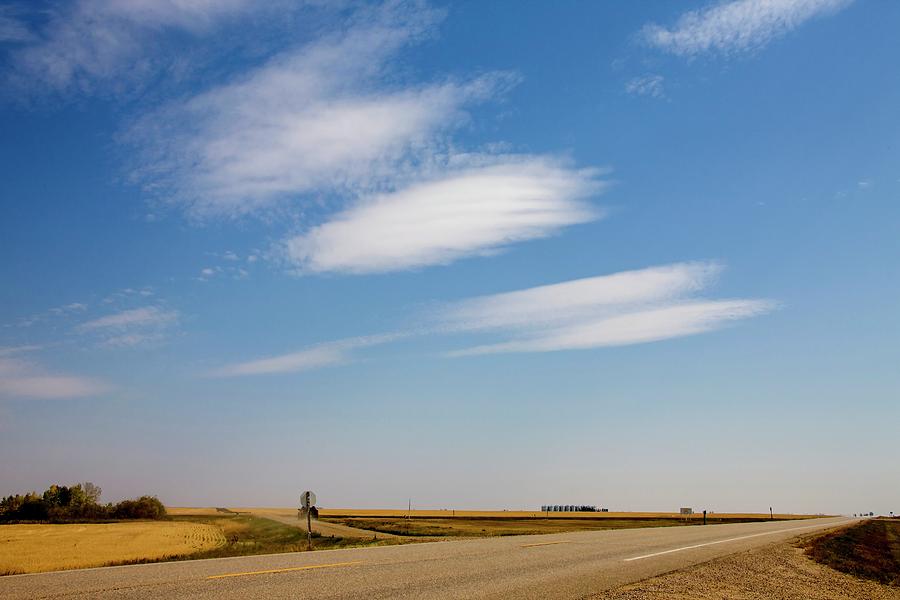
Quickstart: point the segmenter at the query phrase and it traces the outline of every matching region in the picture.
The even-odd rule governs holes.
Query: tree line
[[[124,519],[162,519],[166,517],[166,509],[156,496],[147,496],[115,503],[100,504],[101,488],[90,482],[85,482],[69,486],[54,484],[41,494],[34,492],[6,496],[0,500],[0,522],[21,521],[68,522],[117,520]]]

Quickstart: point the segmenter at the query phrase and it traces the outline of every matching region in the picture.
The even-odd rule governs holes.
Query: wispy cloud
[[[772,310],[776,306],[772,301],[739,299],[713,300],[690,298],[713,282],[722,268],[716,263],[681,263],[671,265],[589,278],[466,300],[441,308],[431,318],[446,331],[479,331],[504,333],[509,339],[456,351],[452,356],[508,352],[536,352],[616,346],[656,341],[714,330],[731,321],[755,316]]]
[[[399,173],[429,160],[440,140],[440,134],[466,121],[465,105],[493,98],[517,80],[509,73],[488,73],[470,79],[441,81],[422,85],[406,84],[390,69],[391,59],[404,47],[425,36],[441,13],[422,9],[411,10],[394,3],[365,23],[285,52],[241,78],[155,112],[136,124],[128,137],[144,150],[144,166],[135,173],[146,185],[184,204],[194,215],[241,215],[313,192],[350,193],[382,187],[396,180]]]
[[[404,336],[400,334],[385,334],[381,335],[354,338],[319,344],[294,352],[228,365],[214,370],[208,374],[213,377],[228,377],[299,372],[339,365],[352,361],[352,351],[358,349],[393,341]]]
[[[83,332],[100,330],[119,329],[125,329],[134,327],[161,326],[167,325],[176,321],[178,317],[177,312],[162,309],[155,306],[151,306],[122,311],[86,322],[78,326],[78,330]]]
[[[692,302],[660,308],[641,310],[611,317],[591,319],[555,328],[526,333],[521,339],[473,347],[450,353],[454,356],[515,352],[541,352],[629,345],[657,341],[701,333],[720,328],[729,321],[760,315],[772,310],[773,303],[762,300],[724,300],[722,301]]]
[[[644,27],[641,34],[646,43],[665,51],[681,56],[692,57],[705,52],[715,52],[725,54],[750,51],[761,48],[774,39],[791,31],[813,17],[834,13],[850,4],[853,0],[735,0],[728,2],[720,2],[701,9],[684,13],[672,27],[650,24]]]
[[[252,0],[78,0],[53,6],[45,14],[45,24],[40,31],[23,38],[21,29],[11,29],[26,43],[12,54],[15,67],[14,82],[29,87],[39,86],[56,91],[77,90],[83,92],[92,91],[98,83],[109,82],[119,86],[124,82],[147,75],[155,69],[156,58],[148,49],[155,49],[155,37],[168,31],[200,35],[212,29],[217,23],[258,7]]]
[[[110,386],[96,379],[66,374],[50,373],[33,362],[19,358],[18,354],[37,349],[34,347],[0,348],[0,398],[58,399],[94,396],[108,391]]]
[[[87,304],[79,302],[74,302],[69,304],[48,309],[45,312],[33,314],[18,320],[17,325],[20,327],[29,327],[38,323],[44,322],[53,318],[64,317],[83,312],[89,308]]]
[[[657,74],[651,74],[633,78],[626,82],[625,88],[626,92],[633,95],[648,96],[655,98],[665,98],[664,77]]]
[[[19,43],[31,41],[35,39],[34,35],[25,23],[20,19],[21,11],[12,5],[0,6],[0,43],[6,42]]]
[[[161,341],[166,338],[166,331],[178,322],[179,315],[177,311],[165,309],[157,306],[147,306],[118,312],[85,322],[75,327],[78,333],[91,334],[99,337],[101,345],[113,347],[126,347]]]
[[[303,272],[336,272],[359,273],[384,272],[452,262],[466,256],[494,253],[514,243],[549,236],[567,226],[600,218],[603,214],[584,200],[603,187],[595,170],[577,170],[545,157],[505,157],[490,160],[483,164],[450,170],[434,178],[396,191],[368,198],[286,243],[287,257]]]
[[[500,341],[472,346],[447,353],[449,357],[518,352],[542,352],[585,349],[646,343],[698,334],[719,329],[734,321],[765,314],[777,308],[777,302],[760,299],[735,299],[713,300],[699,297],[699,293],[711,286],[722,271],[722,266],[714,262],[680,263],[575,280],[464,300],[438,306],[425,314],[418,328],[403,332],[342,340],[314,345],[295,352],[238,363],[215,369],[206,375],[214,377],[227,377],[297,372],[341,365],[353,361],[352,351],[413,336],[438,336],[464,333],[500,337]]]

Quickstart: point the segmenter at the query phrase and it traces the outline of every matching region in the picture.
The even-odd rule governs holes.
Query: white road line
[[[644,555],[623,559],[624,563],[658,556],[713,545],[753,538],[761,536],[771,535],[793,531],[823,527],[823,524],[817,524],[817,525],[798,527],[748,535],[688,546],[672,549]]]

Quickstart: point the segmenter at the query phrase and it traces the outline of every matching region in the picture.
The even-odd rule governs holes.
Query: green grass
[[[497,517],[475,518],[460,517],[442,518],[417,517],[409,519],[398,517],[381,518],[359,517],[325,518],[319,520],[370,530],[398,535],[431,537],[436,536],[457,536],[474,537],[520,535],[595,530],[674,526],[689,526],[701,524],[702,521],[695,520],[647,518],[637,519],[577,519],[554,518],[550,519],[534,518],[501,518]],[[709,519],[709,523],[714,523],[714,519]]]
[[[900,519],[877,519],[867,521],[851,527],[813,539],[805,545],[807,554],[815,560],[845,573],[891,585],[900,586]]]
[[[226,540],[225,544],[219,547],[191,554],[167,556],[161,559],[155,559],[113,562],[106,566],[169,561],[215,558],[307,551],[307,542],[306,531],[268,519],[241,513],[228,512],[221,515],[195,515],[171,516],[171,520],[213,525],[221,530]],[[322,536],[313,532],[312,541],[312,550],[318,550],[378,545],[391,545],[399,543],[399,540],[358,538],[345,538],[330,536]]]

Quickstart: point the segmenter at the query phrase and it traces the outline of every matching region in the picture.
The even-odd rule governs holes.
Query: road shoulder
[[[670,600],[769,600],[773,599],[794,600],[900,600],[900,589],[856,578],[819,564],[808,558],[795,542],[781,542],[728,556],[681,570],[662,575],[589,597],[594,599],[615,600],[645,600],[649,598],[664,598]]]

